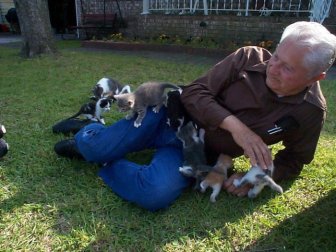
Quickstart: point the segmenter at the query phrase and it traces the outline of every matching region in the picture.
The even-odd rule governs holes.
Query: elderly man
[[[297,22],[287,27],[273,55],[264,49],[256,47],[247,47],[239,49],[212,68],[208,73],[196,80],[184,90],[181,97],[186,109],[200,125],[206,129],[205,140],[207,153],[214,158],[220,153],[228,154],[234,158],[243,154],[249,158],[252,165],[258,164],[265,169],[271,165],[272,158],[267,146],[282,141],[285,148],[275,155],[274,164],[275,168],[274,179],[279,180],[297,176],[301,171],[304,165],[312,161],[326,114],[326,102],[320,89],[319,80],[324,79],[327,71],[334,61],[336,53],[336,38],[320,24],[309,22]],[[232,183],[234,179],[242,176],[242,174],[234,174],[225,182],[225,188],[230,192],[239,196],[245,196],[249,187],[235,188]]]
[[[271,164],[272,158],[268,149],[268,145],[283,141],[285,148],[277,153],[274,160],[275,170],[274,179],[278,180],[290,178],[299,174],[303,166],[313,159],[320,132],[325,118],[326,106],[318,81],[324,78],[328,69],[334,61],[336,52],[336,37],[318,23],[298,22],[287,27],[276,50],[273,55],[265,49],[256,47],[245,47],[238,50],[217,64],[203,76],[194,81],[184,89],[180,99],[195,122],[205,129],[205,144],[209,162],[214,162],[220,153],[227,154],[234,158],[244,154],[249,158],[252,165],[259,165],[265,169]],[[99,174],[115,193],[125,199],[151,211],[168,207],[191,182],[179,173],[178,169],[183,163],[182,143],[176,138],[175,132],[167,125],[166,110],[162,109],[156,114],[149,109],[140,128],[135,128],[132,120],[121,120],[108,127],[94,123],[85,127],[75,135],[75,139],[62,141],[54,145],[57,154],[69,157],[79,156],[88,161],[104,164]],[[151,162],[145,165],[135,164],[124,157],[129,153],[148,148],[156,149]],[[235,188],[232,180],[242,176],[242,174],[232,174],[224,185],[227,191],[239,196],[246,196],[249,187]]]

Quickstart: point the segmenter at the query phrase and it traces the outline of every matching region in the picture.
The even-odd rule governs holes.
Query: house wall
[[[202,37],[213,38],[218,42],[225,42],[232,41],[236,43],[244,43],[247,41],[255,42],[265,40],[278,41],[285,26],[297,20],[296,18],[264,17],[221,16],[173,16],[149,15],[138,17],[137,28],[135,31],[131,29],[131,32],[140,34],[144,37],[156,37],[162,34],[165,34],[171,36],[177,35],[182,38],[195,37]]]
[[[206,37],[215,39],[217,42],[226,41],[233,41],[236,43],[243,43],[247,41],[255,42],[263,40],[267,40],[278,41],[284,28],[291,23],[300,20],[309,20],[308,14],[304,17],[288,16],[249,16],[217,15],[175,15],[155,14],[142,15],[142,0],[119,0],[119,5],[123,19],[128,23],[127,28],[121,28],[120,32],[127,36],[144,38],[157,37],[163,34],[170,36],[178,36],[182,38],[197,37]],[[336,0],[333,4],[330,17],[326,19],[324,23],[330,31],[336,34],[336,25],[335,10]],[[90,5],[86,11],[100,13],[102,10],[102,4],[103,0],[90,0]],[[105,8],[107,12],[119,12],[115,1],[106,1]]]

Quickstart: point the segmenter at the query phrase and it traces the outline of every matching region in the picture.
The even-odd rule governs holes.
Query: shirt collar
[[[326,102],[321,90],[319,82],[315,82],[309,87],[308,87],[296,95],[279,97],[273,92],[268,88],[267,88],[274,98],[280,101],[291,104],[299,104],[303,102],[304,101],[306,101],[322,109],[322,110],[326,110]],[[247,66],[245,70],[247,71],[258,72],[264,74],[266,78],[266,70],[269,60],[267,60],[251,66]],[[265,83],[265,87],[266,85],[266,81]]]
[[[267,66],[269,60],[263,62],[261,62],[251,66],[247,66],[245,70],[247,71],[251,71],[258,72],[266,74],[266,70]]]

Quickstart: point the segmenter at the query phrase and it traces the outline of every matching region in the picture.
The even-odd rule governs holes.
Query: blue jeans
[[[108,127],[95,123],[86,126],[75,135],[76,145],[80,152],[87,161],[104,164],[98,174],[108,186],[117,194],[124,199],[138,205],[151,211],[155,211],[169,206],[182,192],[190,183],[189,179],[180,174],[178,168],[182,165],[183,161],[182,143],[177,138],[174,131],[166,124],[166,109],[162,107],[159,113],[155,113],[149,108],[140,128],[133,127],[134,119],[130,120],[123,119]],[[125,159],[125,155],[129,153],[139,151],[146,149],[156,149],[150,165],[140,165]]]

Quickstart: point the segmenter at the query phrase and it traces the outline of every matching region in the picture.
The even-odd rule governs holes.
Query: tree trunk
[[[51,28],[50,20],[49,15],[48,4],[47,0],[14,0],[14,2],[19,20],[20,25],[23,44],[21,50],[21,55],[24,57],[29,58],[43,54],[52,54],[56,53],[56,49],[55,42]]]

